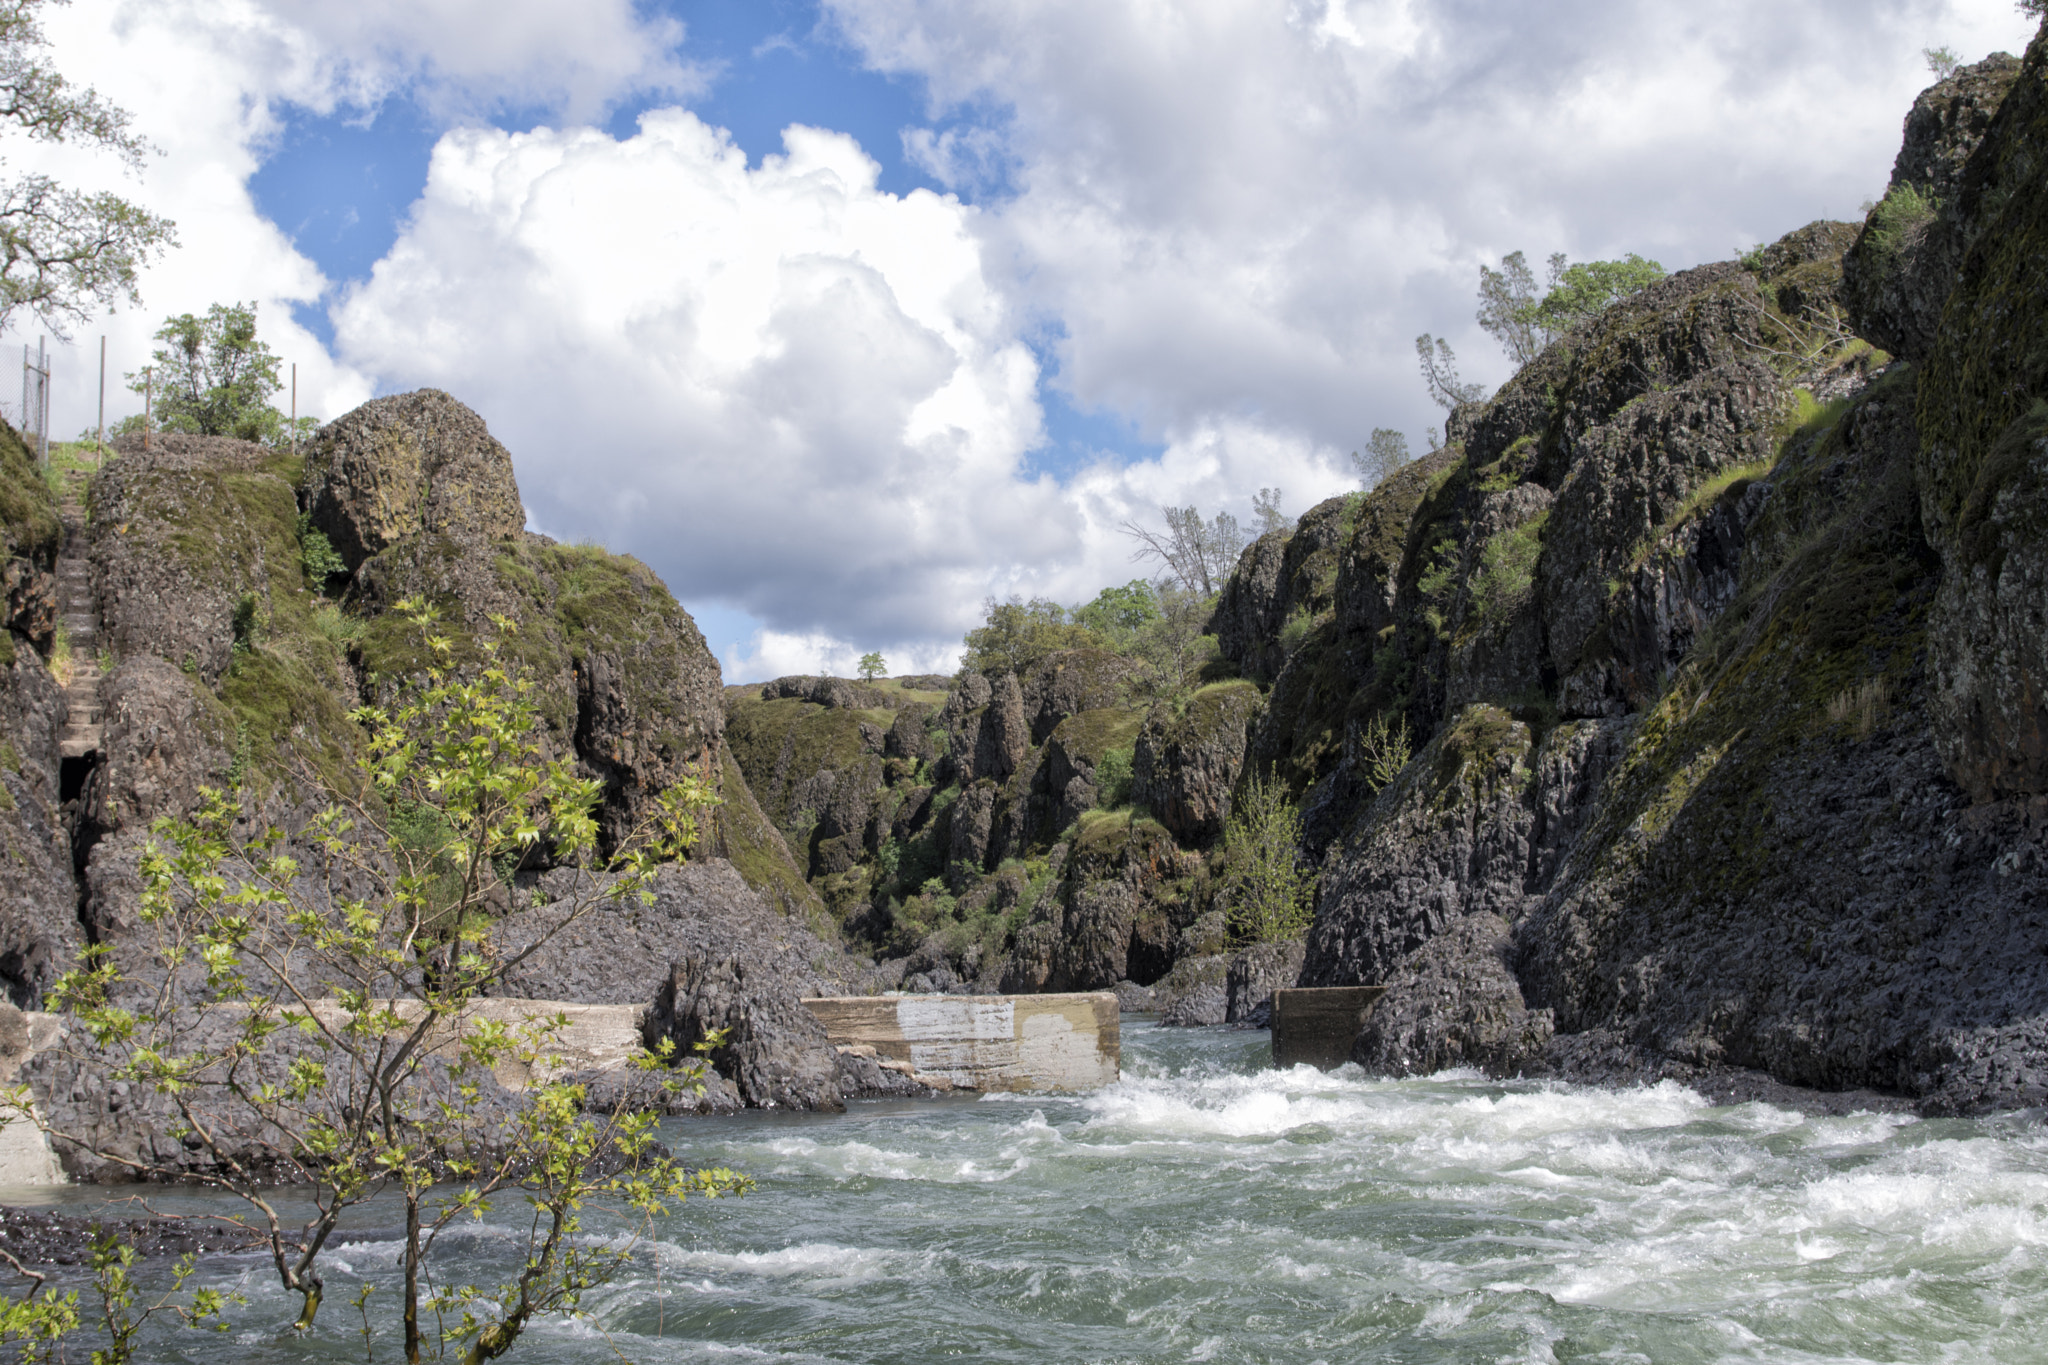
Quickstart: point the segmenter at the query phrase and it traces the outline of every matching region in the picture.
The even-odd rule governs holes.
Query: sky
[[[99,338],[107,338],[109,421],[142,405],[125,387],[166,315],[254,301],[261,335],[297,372],[297,410],[328,420],[377,395],[437,386],[476,409],[511,452],[532,529],[637,555],[696,617],[730,682],[852,668],[871,649],[898,672],[951,669],[988,596],[1047,596],[1071,605],[1144,573],[1120,527],[1186,504],[1250,521],[1258,490],[1279,487],[1290,516],[1358,485],[1349,454],[1387,426],[1421,449],[1439,421],[1415,369],[1414,336],[1448,337],[1469,380],[1498,385],[1510,366],[1473,318],[1478,270],[1514,250],[1585,260],[1638,252],[1674,270],[1731,256],[1818,218],[1855,218],[1882,190],[1930,49],[2020,52],[2033,29],[2009,0],[1732,0],[1709,6],[1619,0],[356,0],[74,0],[43,19],[58,69],[123,105],[158,152],[137,176],[103,153],[7,140],[7,167],[116,191],[176,220],[181,245],[142,275],[142,301],[79,329],[56,352],[53,425],[61,436],[96,420]],[[8,345],[47,334],[18,319]]]

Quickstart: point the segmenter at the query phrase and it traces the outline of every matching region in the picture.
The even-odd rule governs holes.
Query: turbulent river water
[[[1123,1081],[1093,1094],[857,1105],[845,1116],[767,1115],[671,1122],[667,1140],[696,1160],[747,1170],[760,1188],[742,1201],[694,1202],[668,1219],[634,1275],[590,1297],[591,1321],[542,1324],[506,1359],[554,1362],[911,1362],[951,1356],[1014,1362],[1899,1362],[2048,1361],[2048,1133],[2038,1112],[1971,1121],[1927,1121],[1896,1114],[1817,1117],[1759,1104],[1720,1108],[1673,1084],[1625,1092],[1494,1082],[1462,1073],[1399,1082],[1269,1068],[1265,1033],[1162,1029],[1126,1019]],[[366,1225],[338,1247],[316,1341],[280,1340],[289,1305],[253,1259],[210,1257],[200,1278],[249,1295],[226,1338],[153,1331],[149,1359],[202,1362],[365,1359],[350,1299],[363,1281],[395,1286],[394,1245]],[[486,1225],[444,1248],[472,1276],[509,1267],[507,1233]]]

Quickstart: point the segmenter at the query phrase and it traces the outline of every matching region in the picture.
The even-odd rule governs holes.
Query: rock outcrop
[[[2048,859],[2048,551],[2048,310],[2022,301],[2048,298],[2048,38],[2017,63],[1999,56],[1941,82],[1916,104],[1888,199],[1859,226],[1817,223],[1741,260],[1674,275],[1561,338],[1487,402],[1458,409],[1417,493],[1373,493],[1380,550],[1340,548],[1341,572],[1333,614],[1287,657],[1252,748],[1305,791],[1311,851],[1324,850],[1320,901],[1302,972],[1303,984],[1387,984],[1354,1056],[1391,1075],[1472,1065],[1500,1075],[1751,1077],[1845,1092],[1889,1091],[1938,1114],[2037,1103],[2048,1085]]]
[[[473,411],[440,390],[426,389],[372,400],[322,428],[310,445],[305,464],[304,500],[312,524],[324,532],[351,572],[387,549],[425,536],[486,545],[518,537],[526,524],[509,454]]]
[[[653,900],[594,911],[563,926],[547,904],[509,916],[498,925],[495,950],[505,958],[530,953],[507,977],[505,993],[526,998],[645,1007],[649,1045],[665,1037],[685,1056],[714,1030],[728,1030],[727,1042],[712,1055],[713,1064],[750,1106],[834,1110],[844,1107],[838,1059],[821,1026],[797,1001],[807,995],[859,993],[847,975],[852,968],[838,945],[826,943],[772,907],[725,862],[709,860],[662,868],[652,887]],[[570,893],[580,874],[563,868],[541,878],[542,895]]]

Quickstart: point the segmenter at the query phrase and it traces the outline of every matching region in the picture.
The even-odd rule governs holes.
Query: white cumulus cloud
[[[482,411],[514,453],[526,502],[547,529],[636,551],[686,597],[720,599],[767,623],[770,631],[733,660],[740,670],[850,664],[863,649],[886,646],[896,667],[947,665],[986,593],[1056,592],[1071,601],[1130,574],[1114,524],[1168,498],[1225,498],[1277,458],[1271,438],[1206,429],[1135,471],[1104,465],[1062,485],[1023,473],[1023,458],[1042,438],[1037,365],[1005,300],[986,278],[973,209],[925,190],[898,197],[876,189],[878,167],[845,135],[797,126],[785,132],[786,151],[752,168],[726,136],[683,110],[659,110],[622,141],[597,130],[450,133],[437,148],[424,192],[399,243],[335,312],[339,350],[348,363],[398,384],[442,386]],[[1318,457],[1297,448],[1277,457],[1314,483]]]

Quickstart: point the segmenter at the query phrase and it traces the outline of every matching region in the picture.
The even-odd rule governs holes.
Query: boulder
[[[1426,1075],[1456,1067],[1475,1067],[1494,1077],[1512,1077],[1542,1055],[1554,1029],[1550,1010],[1529,1011],[1507,961],[1511,938],[1508,924],[1493,913],[1479,912],[1463,917],[1404,959],[1386,981],[1387,991],[1370,1010],[1352,1050],[1351,1059],[1371,1074],[1390,1076]]]
[[[1020,685],[1015,673],[1005,673],[991,681],[991,698],[982,716],[974,747],[973,773],[975,780],[991,779],[1001,783],[1015,773],[1033,743],[1031,721],[1026,711]]]
[[[1153,993],[1162,1026],[1213,1026],[1225,1023],[1228,1011],[1227,959],[1220,954],[1180,960],[1166,978],[1155,985]]]
[[[325,533],[352,573],[383,550],[422,536],[443,536],[459,543],[488,543],[520,537],[526,520],[508,451],[490,435],[482,418],[443,391],[426,389],[372,400],[320,429],[307,451],[304,496],[311,522]]]
[[[562,927],[547,903],[506,917],[494,931],[494,950],[505,957],[532,950],[507,977],[504,995],[582,1003],[645,1005],[649,1042],[668,1036],[685,1053],[712,1028],[732,1029],[728,1043],[713,1056],[714,1065],[751,1106],[836,1109],[842,1105],[838,1064],[821,1027],[798,1002],[803,996],[847,993],[852,965],[839,950],[773,910],[727,862],[710,859],[663,867],[652,886],[653,902],[592,911]],[[542,896],[566,895],[581,874],[562,868],[541,878]]]
[[[65,817],[58,746],[66,705],[44,662],[24,643],[0,669],[0,975],[4,997],[23,1009],[40,1009],[43,993],[72,962],[83,939],[71,841]]]
[[[1256,685],[1246,680],[1213,683],[1197,690],[1181,711],[1159,707],[1148,717],[1134,744],[1132,803],[1150,810],[1185,847],[1205,847],[1220,838],[1229,815],[1231,796],[1242,768],[1249,734],[1264,705]]]
[[[1097,650],[1060,650],[1049,655],[1031,667],[1019,681],[1021,701],[1029,724],[1029,743],[1042,745],[1059,726],[1070,718],[1092,710],[1122,707],[1125,685],[1132,668],[1130,661],[1112,652]]]
[[[1240,950],[1229,958],[1226,971],[1226,1022],[1249,1024],[1254,1027],[1267,1027],[1270,1020],[1273,992],[1294,986],[1300,975],[1305,949],[1302,940],[1289,940],[1255,944]]]
[[[134,436],[115,442],[116,455],[93,481],[89,555],[103,641],[118,661],[149,654],[193,674],[208,687],[218,686],[236,652],[236,609],[248,598],[255,625],[295,611],[305,586],[296,536],[298,509],[292,483],[297,469],[289,457],[255,444],[223,438],[159,434],[146,452]]]
[[[1918,416],[1920,451],[1913,470],[1927,536],[1940,555],[1944,573],[1928,626],[1935,681],[1933,717],[1938,745],[1955,779],[1979,801],[2048,791],[2048,623],[2042,607],[2048,576],[2048,336],[2038,303],[2048,291],[2048,108],[2048,38],[2038,36],[1965,167],[1953,205],[1941,219],[1967,242],[1921,377]]]
[[[1304,986],[1383,985],[1405,958],[1457,922],[1481,912],[1512,921],[1532,907],[1550,885],[1632,728],[1627,720],[1562,725],[1536,747],[1528,727],[1494,706],[1468,707],[1375,799],[1353,837],[1330,857],[1299,980]]]
[[[1844,262],[1844,293],[1855,330],[1884,349],[1916,363],[1927,357],[1942,319],[1942,313],[1968,247],[1982,229],[1963,208],[1970,196],[1968,165],[2020,75],[2020,63],[2008,54],[1996,52],[1979,63],[1960,67],[1919,95],[1905,120],[1903,140],[1883,200],[1870,210],[1862,232]]]

